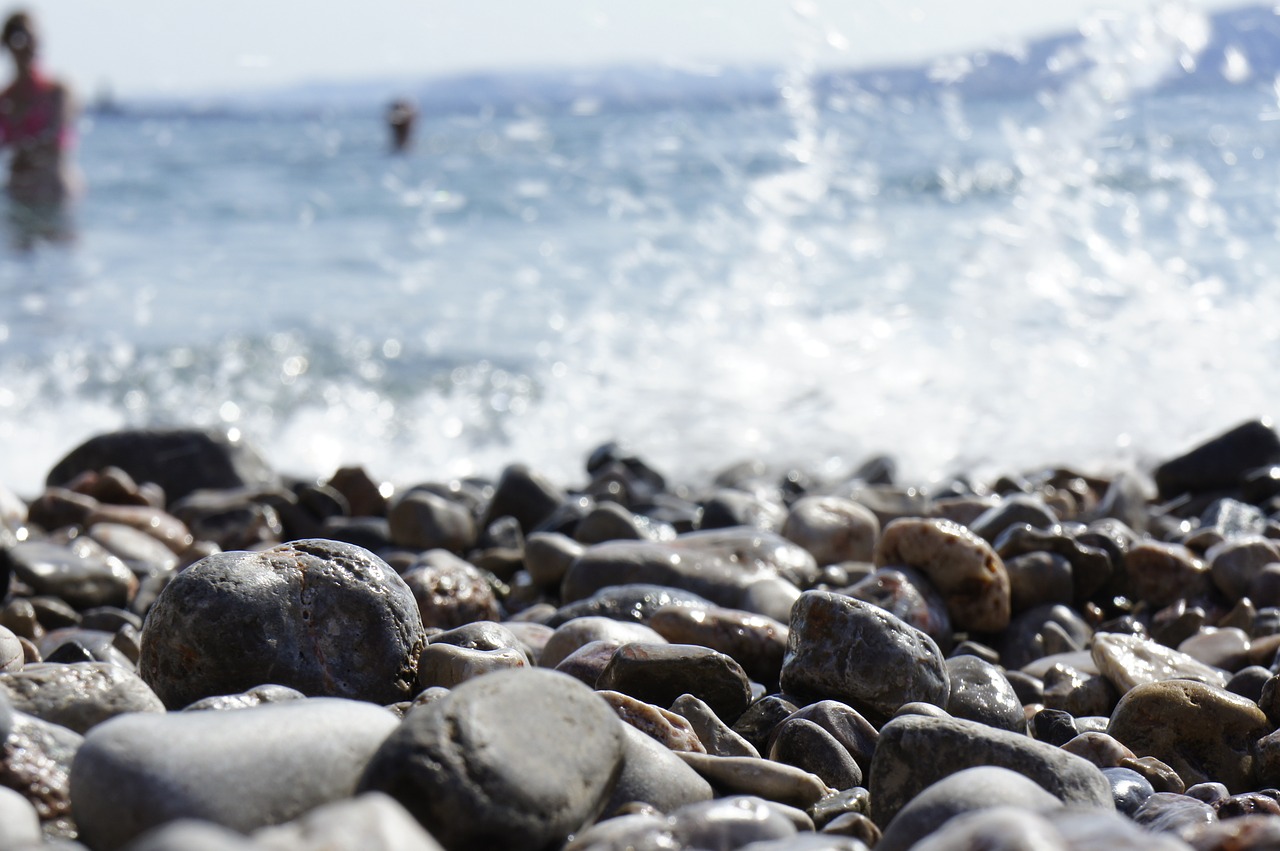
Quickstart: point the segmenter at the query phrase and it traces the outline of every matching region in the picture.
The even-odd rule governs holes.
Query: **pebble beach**
[[[578,481],[551,481],[527,458],[486,479],[386,482],[355,465],[306,481],[284,474],[238,433],[203,428],[106,432],[67,450],[37,495],[0,489],[0,847],[144,851],[482,851],[695,851],[963,851],[976,848],[1240,851],[1280,846],[1280,434],[1262,418],[1243,422],[1148,468],[1105,473],[1048,466],[927,484],[901,480],[892,456],[875,456],[839,479],[747,461],[692,483],[613,442],[587,452]]]

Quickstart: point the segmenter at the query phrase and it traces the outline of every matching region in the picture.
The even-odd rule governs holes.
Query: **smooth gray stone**
[[[0,848],[11,849],[26,844],[38,844],[42,837],[39,817],[34,807],[28,799],[18,792],[5,786],[0,786]]]
[[[289,823],[256,831],[252,837],[263,851],[443,851],[442,846],[394,799],[382,793],[369,792],[350,799],[323,805]]]
[[[296,689],[274,684],[266,684],[252,688],[239,694],[209,697],[188,705],[181,711],[223,711],[250,708],[261,705],[303,699],[307,697]]]
[[[975,656],[960,656],[945,661],[950,683],[950,693],[945,709],[954,717],[976,721],[1000,729],[1018,733],[1025,732],[1027,728],[1026,717],[1021,703],[1008,679],[999,668]]]
[[[163,573],[176,569],[179,564],[179,558],[171,548],[154,536],[134,527],[114,522],[98,522],[87,528],[88,535],[104,549],[122,561],[136,576]]]
[[[173,577],[150,609],[143,630],[139,672],[169,708],[180,708],[205,697],[237,693],[265,683],[287,685],[309,695],[354,698],[385,704],[412,697],[425,636],[417,603],[406,584],[387,563],[367,550],[337,541],[315,539],[290,542],[261,552],[227,552],[209,556]]]
[[[5,691],[15,709],[83,734],[96,725],[114,716],[132,712],[164,713],[165,706],[142,679],[129,670],[103,661],[66,665],[41,663],[30,665],[19,672],[0,674],[0,688]]]
[[[783,691],[815,699],[832,698],[879,717],[890,717],[903,704],[921,701],[944,707],[951,691],[945,663],[937,644],[926,634],[877,606],[828,591],[806,591],[796,603],[791,614],[789,642],[780,680]]]
[[[194,819],[179,819],[148,830],[125,846],[123,851],[261,851],[261,846],[240,832],[206,821]]]
[[[84,840],[98,851],[117,848],[151,827],[180,818],[198,818],[243,831],[290,820],[319,805],[351,795],[370,757],[398,725],[394,714],[365,702],[328,698],[318,698],[265,705],[237,711],[123,715],[90,730],[72,766],[73,811]]]
[[[846,790],[860,785],[863,779],[862,770],[847,749],[826,730],[817,724],[806,719],[793,717],[780,724],[773,734],[769,755],[771,760],[796,766],[817,776],[826,784],[836,790]]]
[[[525,567],[535,585],[547,588],[558,588],[574,559],[582,554],[584,547],[576,541],[565,535],[553,532],[535,532],[527,537],[525,542],[524,559]]]
[[[802,834],[789,839],[753,842],[740,847],[737,851],[869,851],[868,846],[860,840],[845,836],[816,834]]]
[[[612,793],[624,757],[626,733],[609,703],[572,677],[537,667],[496,672],[465,682],[440,699],[410,712],[370,762],[360,788],[387,792],[398,800],[450,851],[503,847],[512,851],[541,849],[561,842],[598,816]]]
[[[676,755],[714,785],[718,793],[750,796],[796,808],[806,808],[836,792],[815,775],[797,767],[769,760],[746,757],[722,757],[679,751]]]
[[[627,723],[621,722],[625,736],[623,766],[610,799],[603,810],[607,815],[626,803],[639,802],[649,804],[661,812],[670,812],[689,804],[713,799],[713,790],[709,783],[661,743]]]
[[[916,844],[912,851],[974,851],[978,849],[991,849],[995,851],[1071,851],[1071,847],[1057,834],[1052,825],[1041,814],[1014,807],[994,807],[959,814]]]
[[[952,818],[962,813],[1006,805],[1036,812],[1062,808],[1062,801],[1025,776],[1011,770],[992,766],[977,766],[950,775],[927,787],[902,807],[885,828],[881,839],[876,847],[877,851],[905,851]]]
[[[872,819],[883,828],[909,800],[937,781],[963,769],[983,765],[1001,766],[1025,775],[1070,806],[1114,810],[1110,784],[1098,768],[1082,758],[1028,736],[1000,730],[978,723],[961,719],[907,715],[893,719],[881,729],[867,785],[872,797]]]
[[[25,653],[21,642],[15,633],[6,627],[0,625],[0,673],[6,673],[21,670],[25,663]]]
[[[684,694],[671,704],[671,711],[682,716],[688,721],[709,754],[720,756],[741,756],[760,757],[757,749],[719,718],[705,702],[691,694]]]
[[[1100,848],[1109,851],[1188,851],[1189,846],[1173,835],[1154,833],[1138,826],[1131,820],[1113,812],[1074,810],[1068,808],[1047,814],[1046,818],[1072,851],[1093,851]]]

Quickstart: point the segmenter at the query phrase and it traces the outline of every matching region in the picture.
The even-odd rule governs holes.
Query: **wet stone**
[[[715,491],[702,501],[699,529],[706,530],[747,527],[760,530],[779,531],[785,522],[787,514],[785,509],[776,502],[751,492],[734,488],[722,488]]]
[[[962,526],[947,521],[903,518],[886,526],[877,545],[873,562],[878,566],[907,566],[919,569],[942,594],[955,627],[962,630],[997,631],[1008,625],[1011,613],[1009,580],[1003,562],[988,543]]]
[[[804,703],[798,698],[777,694],[763,696],[754,701],[742,715],[732,725],[732,729],[761,753],[767,753],[769,737],[777,725],[797,711],[799,703]]]
[[[1126,760],[1134,757],[1134,752],[1113,737],[1105,733],[1096,731],[1085,731],[1060,746],[1066,751],[1081,757],[1101,768],[1119,767]]]
[[[952,716],[980,722],[989,726],[1014,732],[1026,732],[1026,721],[1022,706],[1008,680],[997,666],[973,656],[960,656],[949,659],[945,662],[950,684],[950,694],[945,707]]]
[[[96,523],[88,528],[87,534],[107,552],[119,559],[136,575],[143,576],[154,573],[162,573],[175,569],[179,563],[178,555],[169,547],[153,536],[132,527],[118,523]]]
[[[623,645],[616,640],[598,640],[589,642],[575,650],[555,665],[554,670],[571,676],[594,689],[617,649]]]
[[[857,762],[863,773],[867,773],[879,734],[875,727],[851,707],[834,700],[823,700],[800,707],[783,721],[804,720],[812,722],[830,734]],[[781,725],[775,728],[771,738],[776,735]]]
[[[685,606],[673,606],[660,609],[651,618],[650,627],[671,644],[692,644],[708,647],[730,656],[741,665],[752,680],[777,685],[789,631],[786,625],[762,615],[717,607],[702,609]]]
[[[1193,828],[1186,835],[1186,840],[1195,851],[1266,851],[1280,846],[1280,818],[1274,816],[1252,815],[1215,822]]]
[[[1145,777],[1131,769],[1119,767],[1103,768],[1103,772],[1111,786],[1116,810],[1131,817],[1155,791]]]
[[[304,540],[261,551],[212,555],[174,577],[148,613],[142,637],[141,675],[168,707],[177,708],[204,697],[239,692],[268,681],[289,686],[310,695],[350,697],[388,704],[408,697],[414,689],[424,636],[416,601],[402,579],[382,560],[363,549],[333,541]]]
[[[479,649],[432,641],[422,650],[418,664],[417,684],[421,689],[435,686],[450,688],[468,680],[494,671],[528,667],[530,662],[522,650],[511,647],[488,649]]]
[[[1254,665],[1242,669],[1236,672],[1227,683],[1226,690],[1256,702],[1260,702],[1264,687],[1273,675],[1270,670],[1262,666]]]
[[[74,822],[71,815],[71,790],[70,777],[73,761],[83,741],[80,735],[64,727],[12,710],[6,698],[0,699],[0,776],[0,785],[14,790],[23,795],[34,807],[46,837],[68,837],[74,834]]]
[[[1058,523],[1058,516],[1038,497],[1018,494],[1006,497],[966,525],[972,532],[990,543],[994,543],[1001,534],[1014,525],[1025,525],[1038,529],[1049,529]]]
[[[534,583],[540,587],[557,588],[562,581],[572,561],[584,551],[583,546],[566,535],[550,532],[538,532],[530,535],[525,541],[524,560],[525,567]]]
[[[1280,804],[1273,795],[1262,793],[1245,793],[1221,798],[1212,802],[1211,805],[1219,819],[1230,819],[1253,815],[1280,816]]]
[[[116,645],[116,635],[105,631],[80,629],[76,626],[47,632],[35,643],[43,661],[68,663],[81,662],[106,662],[132,671],[136,666]]]
[[[1280,440],[1269,420],[1255,420],[1246,422],[1215,437],[1177,457],[1168,460],[1159,465],[1153,473],[1161,498],[1170,499],[1184,493],[1194,494],[1233,487],[1243,482],[1252,470],[1280,462]]]
[[[295,689],[273,684],[264,684],[235,695],[223,695],[206,698],[186,706],[182,711],[225,711],[250,708],[265,704],[304,699],[305,695]]]
[[[774,732],[769,753],[769,759],[798,767],[815,775],[833,789],[842,790],[860,785],[863,779],[862,770],[847,749],[826,730],[811,721],[794,717],[781,723]]]
[[[621,771],[603,811],[607,816],[619,812],[621,808],[651,807],[661,812],[669,812],[692,803],[710,800],[714,794],[711,786],[704,778],[678,758],[675,752],[630,724],[622,724],[624,739],[624,750]]]
[[[280,541],[284,534],[284,527],[278,511],[272,506],[263,502],[260,490],[197,490],[172,503],[169,510],[188,527],[196,539],[213,542],[223,550],[249,549]]]
[[[922,701],[945,706],[951,688],[942,654],[931,638],[877,606],[827,591],[805,591],[792,611],[788,649],[780,678],[785,691],[818,699],[831,698],[880,717],[890,717],[904,703]]]
[[[1188,680],[1169,680],[1136,686],[1123,697],[1112,714],[1108,732],[1141,756],[1153,756],[1167,764],[1188,784],[1210,781],[1220,781],[1234,792],[1252,790],[1255,779],[1253,745],[1272,729],[1264,713],[1252,702],[1217,687]]]
[[[1004,559],[1010,582],[1011,604],[1012,612],[1019,613],[1040,605],[1060,603],[1068,604],[1072,602],[1074,591],[1070,561],[1061,556],[1053,553],[1039,551]]]
[[[78,609],[105,605],[126,606],[138,587],[138,580],[124,563],[88,538],[76,538],[65,545],[42,541],[28,541],[0,550],[0,561],[5,562],[15,577],[39,594],[53,595]]]
[[[1048,708],[1061,710],[1077,716],[1109,715],[1119,698],[1116,688],[1104,677],[1085,673],[1069,665],[1055,664],[1044,673],[1044,705]]]
[[[609,799],[624,758],[626,730],[607,703],[575,679],[554,672],[533,668],[495,673],[468,681],[435,702],[409,713],[370,761],[360,788],[387,792],[409,810],[442,844],[455,851],[499,847],[532,851],[560,843],[598,817]]]
[[[683,694],[692,694],[706,702],[718,716],[728,721],[736,721],[751,702],[751,690],[748,678],[742,667],[730,657],[709,648],[690,645],[652,644],[632,643],[617,648],[596,684],[597,688],[620,691],[649,703],[667,706]]]
[[[1071,713],[1062,710],[1046,708],[1035,713],[1031,720],[1031,731],[1037,740],[1043,741],[1053,745],[1061,746],[1076,737],[1079,733]]]
[[[1188,655],[1171,649],[1154,641],[1134,636],[1111,633],[1099,633],[1093,637],[1092,658],[1100,671],[1123,695],[1139,685],[1174,679],[1190,679],[1220,688],[1225,687],[1227,680],[1225,672],[1207,665]]]

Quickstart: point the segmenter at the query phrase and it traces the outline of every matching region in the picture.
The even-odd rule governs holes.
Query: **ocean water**
[[[1205,90],[1155,91],[1153,82],[1180,69],[1187,43],[1105,32],[1086,41],[1098,65],[1041,91],[964,98],[942,82],[908,93],[816,87],[804,64],[778,72],[776,97],[694,104],[679,98],[637,106],[587,98],[568,109],[509,108],[423,115],[411,153],[391,156],[377,104],[365,109],[156,110],[85,116],[77,155],[90,189],[77,210],[75,243],[0,252],[0,481],[29,496],[58,457],[91,434],[128,425],[222,424],[241,430],[284,472],[322,476],[349,462],[396,483],[496,472],[515,460],[574,485],[593,446],[617,438],[676,480],[696,481],[745,458],[836,476],[878,451],[896,456],[905,479],[928,482],[959,471],[1011,471],[1060,462],[1095,470],[1148,463],[1248,417],[1271,414],[1280,395],[1280,164],[1277,86],[1255,79]]]

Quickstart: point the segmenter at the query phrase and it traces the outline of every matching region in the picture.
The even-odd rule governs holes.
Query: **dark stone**
[[[767,753],[769,739],[775,727],[798,710],[798,700],[781,694],[765,696],[753,702],[731,726],[734,732],[740,735],[760,753]]]
[[[960,656],[945,661],[950,687],[950,694],[944,708],[954,717],[969,719],[1000,729],[1018,732],[1026,732],[1026,718],[1019,700],[1011,685],[1001,670],[994,665],[975,656]]]
[[[424,628],[452,629],[477,621],[498,621],[501,616],[501,609],[493,586],[485,574],[471,564],[444,550],[435,550],[427,553],[401,575],[416,600]]]
[[[138,590],[138,579],[121,560],[112,555],[91,539],[77,538],[63,545],[47,541],[26,541],[0,551],[0,562],[15,576],[38,594],[55,596],[76,608],[88,608],[107,605],[124,607]]]
[[[151,482],[161,487],[171,503],[198,489],[232,489],[241,487],[278,484],[278,479],[257,450],[236,433],[213,429],[144,429],[116,431],[91,438],[73,450],[52,468],[45,483],[50,486],[64,486],[83,472],[118,466],[137,482]]]
[[[660,706],[669,706],[682,695],[691,694],[706,702],[717,715],[728,723],[736,721],[751,702],[751,690],[748,678],[740,665],[730,657],[709,648],[689,645],[630,643],[617,648],[596,684],[596,688],[614,690]]]
[[[544,477],[521,465],[511,465],[505,469],[496,487],[481,526],[487,529],[495,520],[508,515],[518,522],[522,533],[526,535],[537,530],[540,523],[550,516],[566,497],[563,491]]]
[[[160,595],[148,614],[142,637],[140,673],[169,708],[179,708],[204,697],[240,692],[266,682],[287,685],[306,694],[356,698],[386,704],[410,697],[415,686],[418,659],[425,639],[416,601],[402,579],[381,559],[358,547],[325,540],[309,540],[285,544],[263,552],[221,553],[207,558],[177,575]]]
[[[889,717],[903,704],[918,701],[944,706],[951,690],[943,655],[930,637],[877,606],[826,591],[805,591],[792,609],[787,653],[783,664],[781,684],[784,691],[817,699],[832,698],[879,718]]]
[[[1154,477],[1161,499],[1171,499],[1185,493],[1197,494],[1239,486],[1253,469],[1280,462],[1280,439],[1269,420],[1255,420],[1246,422],[1199,445],[1180,456],[1165,461],[1154,470]]]
[[[843,790],[858,786],[862,783],[862,770],[849,752],[827,731],[811,721],[794,717],[781,723],[774,732],[769,754],[769,759],[799,767],[817,776],[834,789]]]
[[[1016,524],[1024,524],[1039,529],[1049,529],[1058,523],[1058,517],[1037,497],[1019,494],[1008,497],[985,512],[967,525],[973,533],[992,544],[1006,530]]]
[[[589,597],[562,606],[546,623],[554,628],[580,617],[597,616],[646,624],[659,609],[674,605],[681,605],[705,608],[715,605],[708,600],[694,593],[659,585],[640,583],[603,587]]]
[[[1031,725],[1032,731],[1036,739],[1057,746],[1062,746],[1080,734],[1073,717],[1069,712],[1047,708],[1039,711],[1033,716]]]
[[[1154,833],[1169,833],[1178,834],[1198,826],[1213,823],[1216,819],[1216,814],[1211,806],[1188,796],[1174,793],[1156,792],[1149,796],[1131,815],[1133,822],[1147,830]]]
[[[384,551],[392,547],[389,522],[385,517],[362,515],[348,516],[334,516],[325,519],[322,526],[324,538],[349,544],[374,552]]]
[[[823,700],[799,708],[783,721],[806,720],[816,724],[830,734],[857,762],[863,774],[868,773],[879,734],[875,727],[855,710],[843,703],[832,700]],[[770,737],[776,736],[779,728],[775,727]]]
[[[1111,767],[1101,769],[1111,785],[1116,810],[1131,817],[1155,791],[1146,778],[1132,769],[1120,767]]]
[[[437,494],[423,490],[410,490],[391,507],[388,514],[390,537],[394,545],[417,550],[441,549],[460,554],[474,546],[478,535],[475,519],[465,506]]]
[[[748,527],[776,532],[781,529],[786,519],[786,510],[779,504],[746,491],[730,488],[722,488],[701,502],[701,516],[699,528],[705,530],[739,527]]]

